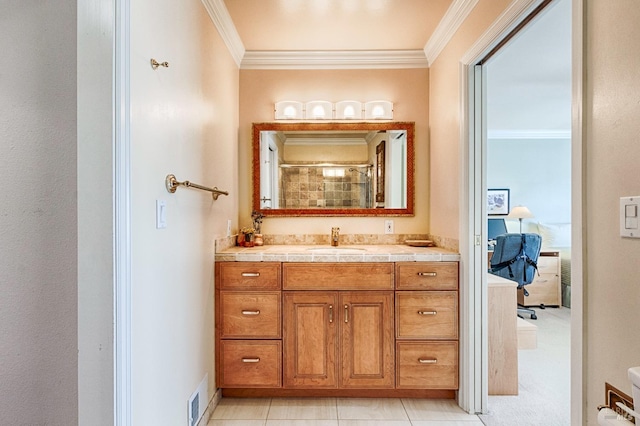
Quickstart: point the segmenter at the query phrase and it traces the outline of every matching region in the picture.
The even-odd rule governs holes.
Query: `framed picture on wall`
[[[507,215],[509,212],[510,202],[509,198],[510,194],[510,189],[488,189],[487,194],[487,211],[488,215]]]

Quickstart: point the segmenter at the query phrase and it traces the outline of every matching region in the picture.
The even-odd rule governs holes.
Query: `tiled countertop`
[[[392,262],[415,261],[459,261],[460,254],[436,247],[413,247],[406,245],[342,245],[336,248],[328,246],[316,245],[266,245],[258,247],[232,247],[216,253],[215,261],[270,261],[293,262]]]

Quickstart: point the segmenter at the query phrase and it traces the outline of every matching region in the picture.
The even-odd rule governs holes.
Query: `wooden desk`
[[[518,353],[517,330],[517,283],[492,274],[488,274],[488,371],[488,395],[518,395]]]

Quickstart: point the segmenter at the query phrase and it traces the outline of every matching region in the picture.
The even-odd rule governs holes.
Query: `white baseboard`
[[[204,412],[197,425],[198,426],[206,426],[208,423],[215,409],[220,401],[222,397],[221,393],[221,389],[217,389],[213,396],[210,400]]]

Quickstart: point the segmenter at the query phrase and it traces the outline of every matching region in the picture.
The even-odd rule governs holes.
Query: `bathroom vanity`
[[[458,255],[439,249],[389,245],[331,248],[308,246],[266,246],[252,249],[232,248],[216,254],[215,308],[216,312],[216,367],[217,385],[226,396],[379,396],[454,398],[458,385]]]

